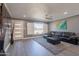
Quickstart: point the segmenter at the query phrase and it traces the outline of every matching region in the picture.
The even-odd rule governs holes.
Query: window
[[[48,28],[47,24],[38,22],[37,23],[35,22],[28,22],[27,25],[27,35],[33,35],[46,33],[48,32]]]
[[[34,24],[33,23],[29,23],[28,21],[27,26],[27,34],[29,35],[33,35],[34,33]]]
[[[43,23],[34,23],[34,34],[43,34]]]

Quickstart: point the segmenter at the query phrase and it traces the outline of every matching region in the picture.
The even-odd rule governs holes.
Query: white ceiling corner
[[[11,12],[5,2],[4,4],[5,6],[11,17],[12,17],[12,13]]]

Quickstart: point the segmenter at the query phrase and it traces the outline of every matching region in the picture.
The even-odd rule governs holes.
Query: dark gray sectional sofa
[[[78,45],[79,39],[76,35],[75,33],[71,32],[62,32],[52,31],[48,33],[43,36],[46,40],[47,38],[47,41],[53,44],[58,44],[62,41],[73,44]]]

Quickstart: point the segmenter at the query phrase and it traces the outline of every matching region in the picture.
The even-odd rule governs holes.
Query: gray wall
[[[66,27],[68,28],[67,31],[79,33],[79,16],[73,16],[75,17],[68,18],[67,21],[68,26]]]
[[[49,26],[50,31],[66,31],[79,33],[79,15],[75,16],[67,18],[66,17],[67,23],[67,30],[60,30],[56,29],[54,25],[56,25],[54,23],[55,21],[49,24],[50,28]],[[64,20],[63,18],[62,20]],[[61,21],[61,20],[60,19],[60,21]]]

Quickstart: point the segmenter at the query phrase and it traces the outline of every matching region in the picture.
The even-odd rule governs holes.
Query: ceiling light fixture
[[[65,15],[69,13],[68,12],[64,12]]]

